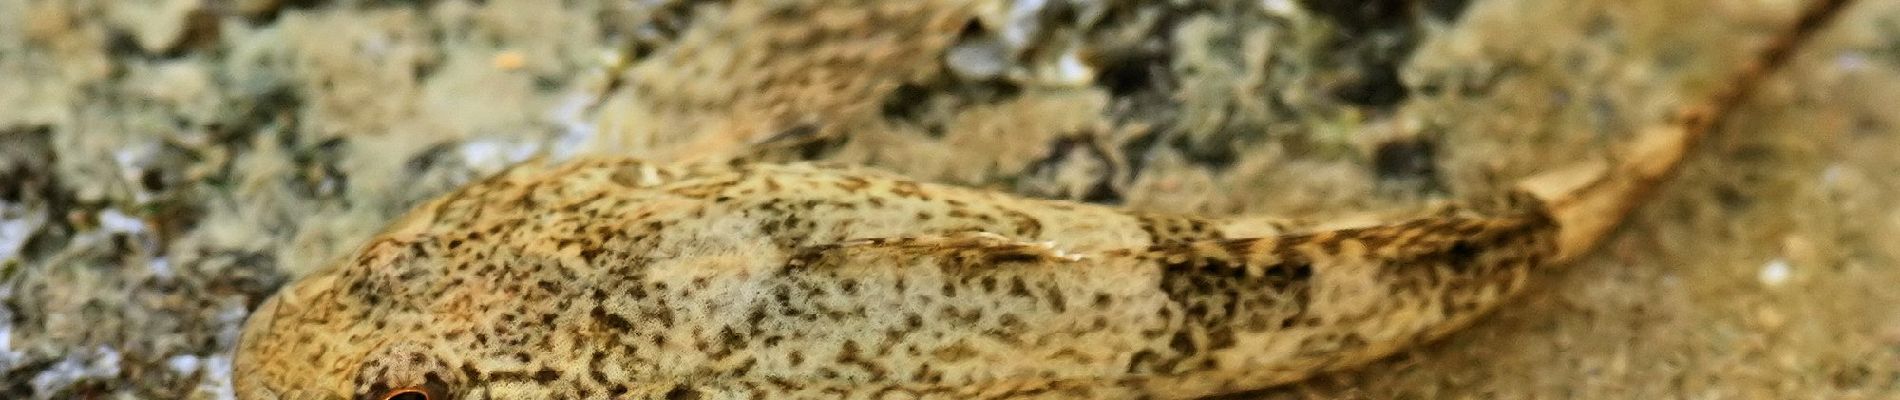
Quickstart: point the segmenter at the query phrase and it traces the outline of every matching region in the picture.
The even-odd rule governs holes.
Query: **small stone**
[[[1787,260],[1781,258],[1777,258],[1765,264],[1758,274],[1758,280],[1764,285],[1770,287],[1777,287],[1781,286],[1787,282],[1791,276],[1792,272],[1792,268]]]
[[[945,53],[945,63],[948,69],[963,80],[979,81],[993,79],[1003,73],[1009,62],[1007,52],[1001,42],[987,38],[972,38],[952,47]]]
[[[110,233],[141,234],[146,230],[146,223],[142,220],[126,214],[116,209],[108,208],[98,214],[100,228]]]
[[[1260,3],[1262,9],[1270,14],[1281,16],[1293,15],[1299,12],[1298,6],[1291,0],[1262,0]]]
[[[201,367],[202,359],[194,355],[184,354],[170,357],[166,361],[166,365],[175,373],[181,375],[188,375],[197,371]]]
[[[0,263],[18,258],[28,239],[39,227],[44,219],[43,215],[38,213],[29,213],[25,207],[17,207],[0,202]]]
[[[1850,72],[1857,72],[1869,69],[1872,64],[1869,57],[1865,52],[1855,51],[1849,51],[1842,53],[1834,58],[1834,65],[1839,69]]]
[[[1037,83],[1055,86],[1080,87],[1090,84],[1095,78],[1095,69],[1086,63],[1078,51],[1070,51],[1063,54],[1052,63],[1042,65],[1037,68],[1035,76]]]
[[[1013,2],[1007,13],[1007,21],[1002,33],[1004,42],[1012,49],[1021,49],[1029,47],[1029,42],[1040,30],[1040,14],[1048,1],[1042,0],[1026,0]]]
[[[492,64],[496,69],[504,71],[514,71],[519,70],[525,66],[526,62],[526,57],[523,53],[513,50],[506,50],[495,55],[492,60]]]

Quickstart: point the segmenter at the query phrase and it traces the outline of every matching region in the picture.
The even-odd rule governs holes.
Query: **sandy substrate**
[[[1453,201],[1491,208],[1500,188],[1521,177],[1594,157],[1716,86],[1795,12],[1796,1],[1425,1],[1405,3],[1275,0],[1240,2],[911,2],[443,1],[199,0],[93,1],[0,0],[0,373],[0,398],[229,398],[230,351],[244,316],[279,285],[343,257],[384,223],[422,200],[526,158],[613,153],[668,161],[732,157],[868,164],[924,179],[1149,210],[1217,215],[1267,214],[1316,219],[1368,210],[1405,212]],[[1240,398],[1889,398],[1900,392],[1900,179],[1900,3],[1863,1],[1750,100],[1665,190],[1595,254],[1576,264],[1541,275],[1530,293],[1470,330],[1362,369]]]

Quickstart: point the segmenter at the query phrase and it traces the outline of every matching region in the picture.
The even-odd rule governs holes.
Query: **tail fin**
[[[1684,107],[1666,124],[1652,127],[1635,141],[1616,153],[1618,160],[1593,162],[1531,177],[1519,182],[1515,192],[1532,200],[1559,228],[1555,262],[1565,262],[1589,251],[1643,201],[1664,181],[1672,177],[1687,155],[1769,75],[1784,65],[1801,44],[1848,6],[1851,0],[1819,0],[1807,5],[1795,22],[1741,69],[1727,87],[1721,88],[1705,102]]]

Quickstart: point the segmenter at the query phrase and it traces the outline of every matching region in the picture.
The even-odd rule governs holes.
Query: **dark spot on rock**
[[[1424,10],[1431,16],[1441,21],[1449,23],[1457,22],[1464,12],[1468,7],[1469,0],[1424,0],[1419,3]]]
[[[1355,72],[1333,86],[1333,94],[1341,100],[1352,104],[1364,106],[1392,106],[1404,100],[1409,94],[1409,90],[1398,77],[1398,63],[1374,63],[1355,68]]]
[[[1155,46],[1142,46],[1117,52],[1109,52],[1102,54],[1104,67],[1096,78],[1096,84],[1106,88],[1113,97],[1125,97],[1148,91],[1161,91],[1165,82],[1172,80],[1171,56],[1168,50],[1172,46],[1159,45]]]
[[[1327,39],[1327,46],[1336,48],[1326,54],[1343,70],[1338,81],[1333,83],[1331,93],[1341,101],[1360,106],[1387,108],[1404,100],[1410,93],[1398,78],[1398,70],[1415,48],[1419,37],[1414,3],[1409,1],[1388,0],[1350,1],[1302,0],[1302,6],[1332,23],[1338,31]]]
[[[1441,191],[1442,187],[1436,168],[1436,151],[1434,143],[1423,138],[1412,137],[1380,143],[1374,151],[1373,162],[1376,174],[1383,182],[1407,185],[1417,190]]]
[[[1304,8],[1330,20],[1347,32],[1360,33],[1377,30],[1407,27],[1412,16],[1412,2],[1401,0],[1301,0],[1301,4]]]
[[[928,89],[912,84],[906,84],[896,87],[885,100],[881,108],[882,116],[888,119],[912,121],[919,120],[927,109],[930,93]]]

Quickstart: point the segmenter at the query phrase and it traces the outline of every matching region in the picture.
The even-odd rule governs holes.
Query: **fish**
[[[1457,331],[1517,298],[1538,270],[1559,267],[1587,253],[1646,199],[1749,92],[1847,4],[1847,0],[1808,3],[1799,18],[1721,89],[1618,148],[1616,160],[1589,161],[1526,178],[1512,187],[1509,210],[1489,215],[1461,209],[1373,223],[1315,223],[1259,217],[1219,218],[1134,211],[1094,204],[1020,197],[995,191],[917,181],[869,168],[829,164],[722,161],[663,163],[609,156],[523,163],[418,206],[347,258],[295,281],[261,304],[246,322],[235,354],[234,385],[239,399],[449,400],[539,398],[947,398],[1158,399],[1195,398],[1262,389],[1360,366]]]

